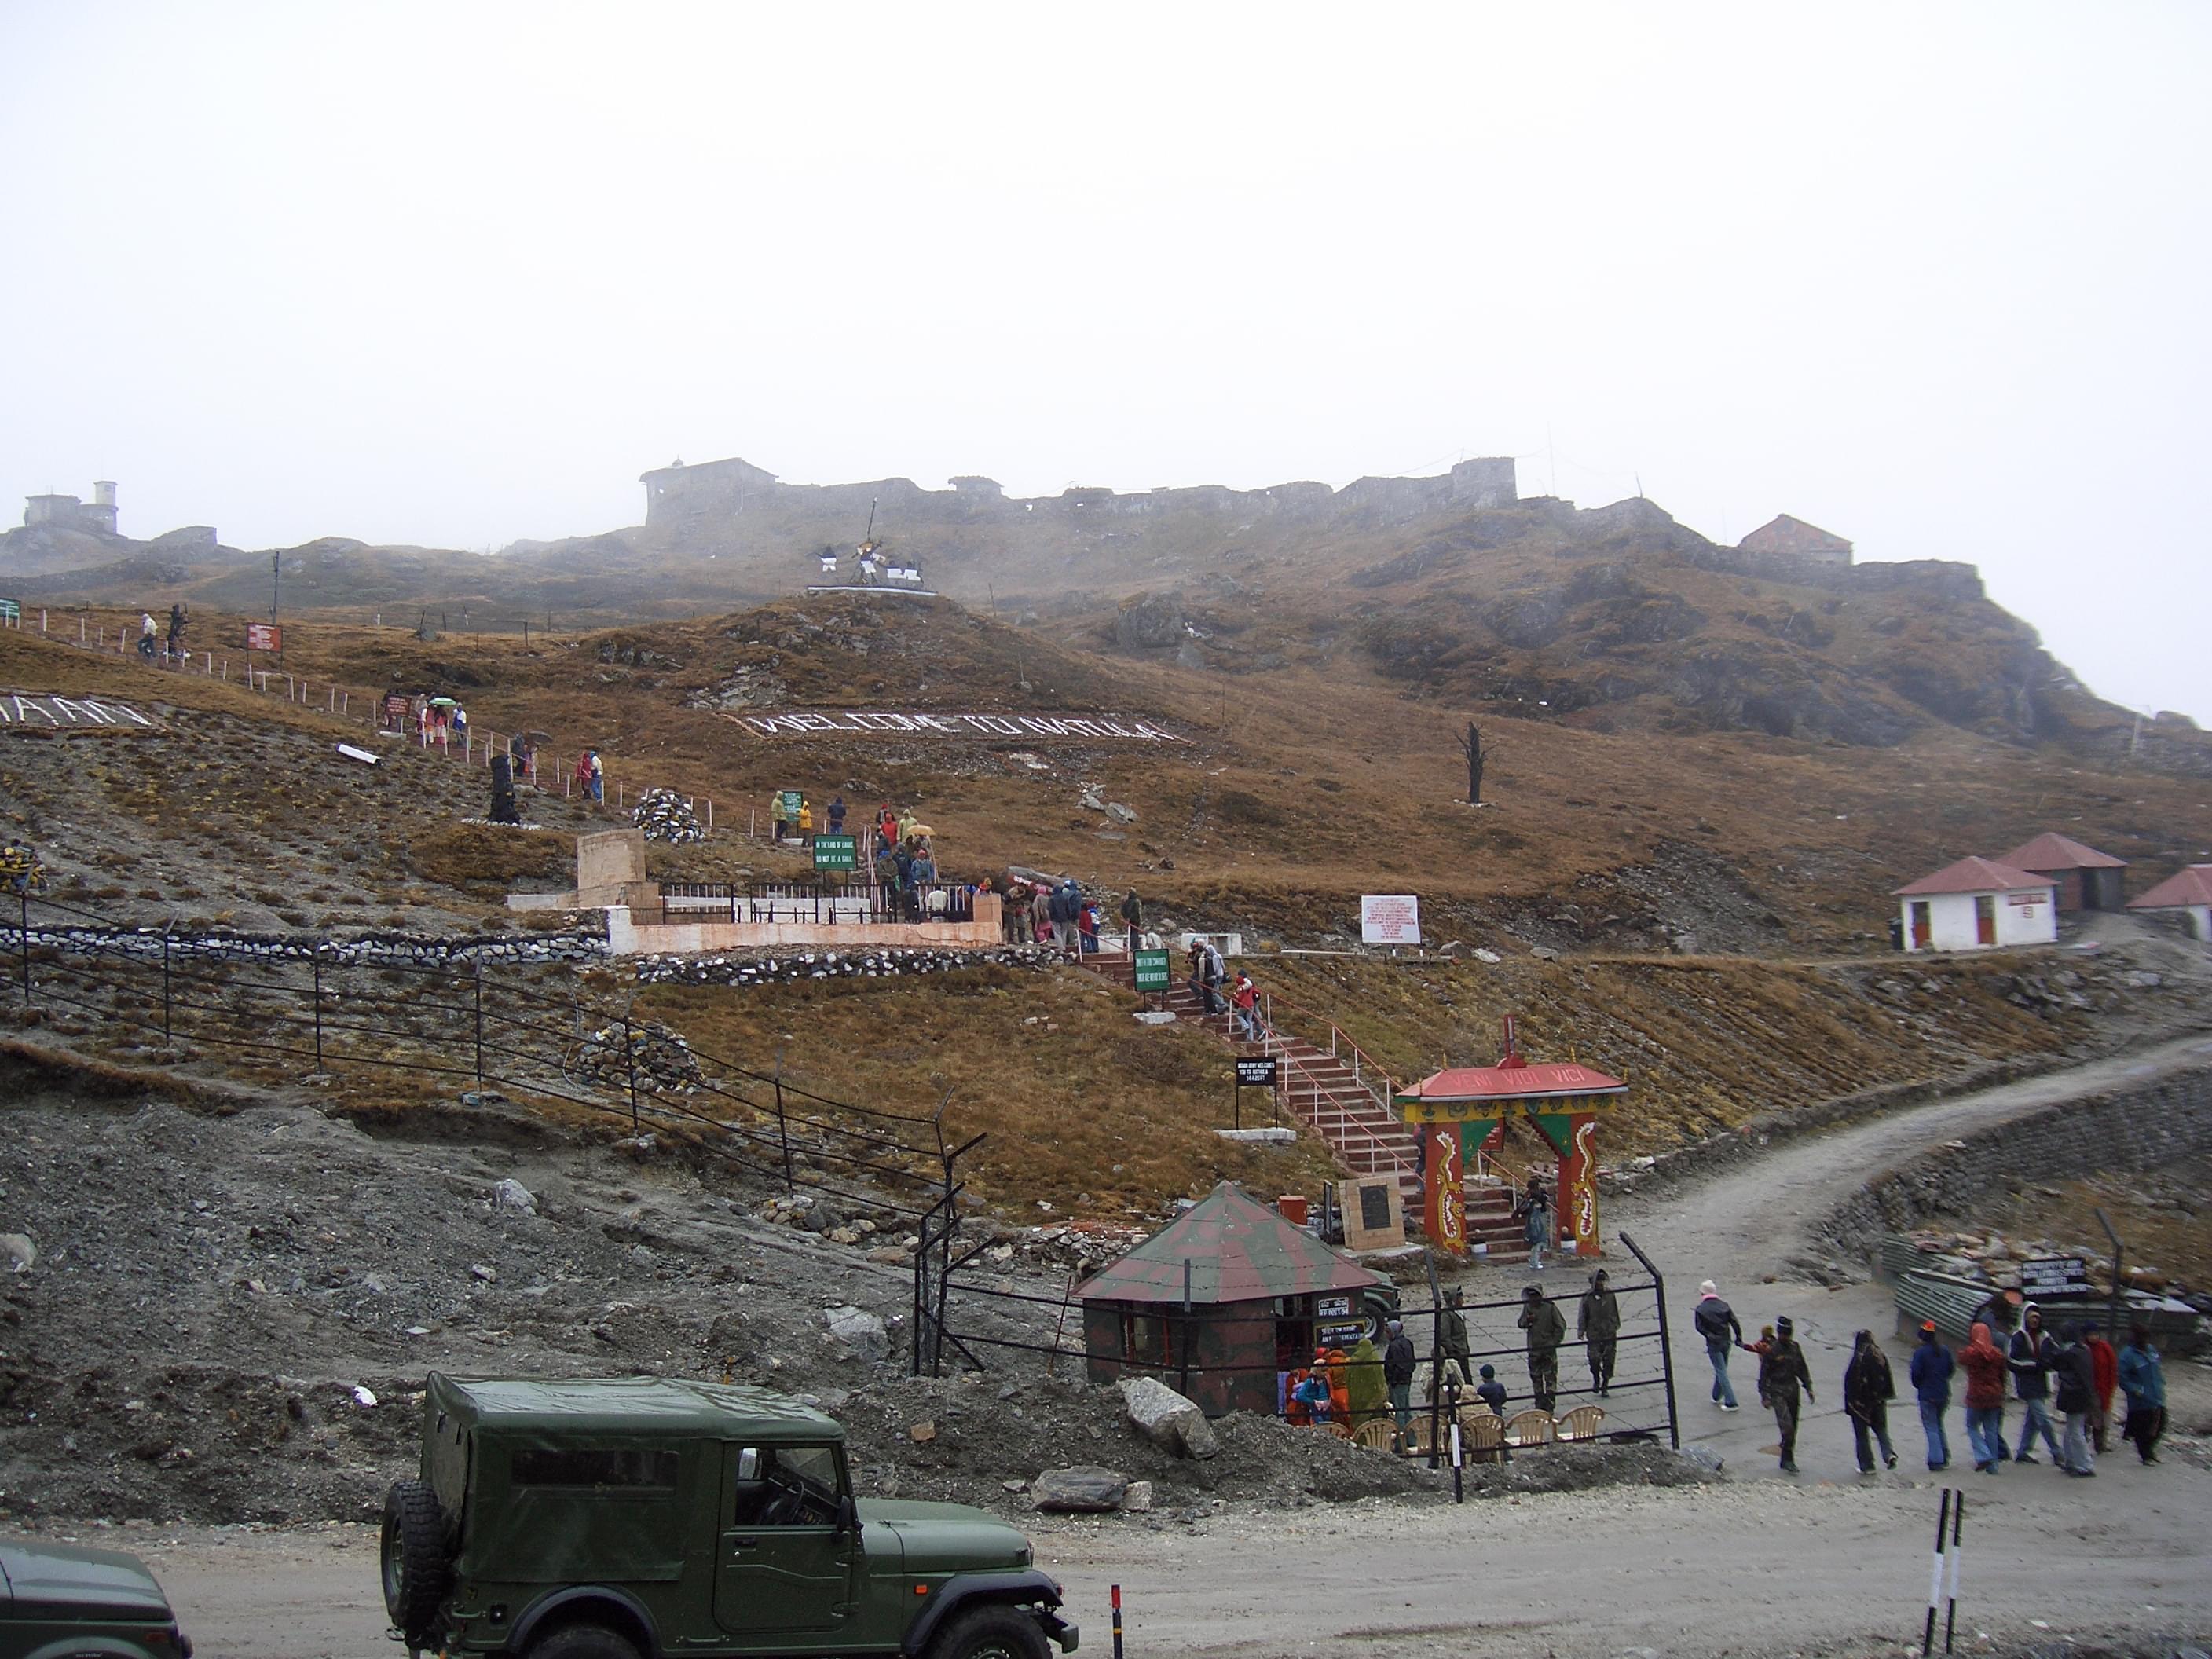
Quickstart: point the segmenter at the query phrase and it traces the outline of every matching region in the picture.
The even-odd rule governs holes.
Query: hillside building
[[[2200,941],[2212,942],[2212,865],[2189,866],[2126,904],[2127,910],[2179,916],[2185,924],[2191,937]]]
[[[2056,885],[2058,908],[2062,913],[2081,910],[2116,910],[2122,908],[2124,860],[2053,832],[2047,832],[2000,856],[1996,863],[2051,878]]]
[[[1981,857],[1968,857],[1894,891],[1900,902],[1901,945],[1905,951],[1956,951],[2056,943],[2057,934],[2056,883],[2051,878]]]
[[[1852,562],[1854,544],[1844,538],[1784,514],[1745,536],[1737,545],[1740,551],[1762,556],[1816,563],[1849,566]]]
[[[26,526],[45,526],[112,536],[118,534],[117,484],[112,481],[100,480],[93,483],[94,497],[89,503],[74,495],[51,493],[27,497],[23,522]]]
[[[679,459],[666,467],[647,471],[640,477],[647,489],[647,525],[675,526],[686,521],[734,515],[763,500],[776,483],[776,476],[740,459],[731,458],[688,467]]]

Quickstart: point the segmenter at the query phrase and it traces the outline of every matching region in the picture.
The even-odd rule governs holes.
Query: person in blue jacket
[[[1944,1419],[1951,1400],[1951,1380],[1956,1367],[1952,1352],[1941,1343],[1934,1321],[1925,1321],[1921,1326],[1919,1341],[1910,1364],[1909,1375],[1915,1391],[1926,1443],[1927,1468],[1932,1472],[1946,1468],[1949,1461],[1948,1438]]]
[[[2148,1326],[2139,1322],[2132,1325],[2129,1344],[2118,1357],[2118,1380],[2129,1406],[2123,1435],[2136,1443],[2142,1462],[2151,1465],[2160,1462],[2154,1449],[2164,1430],[2166,1417],[2166,1394],[2160,1355],[2150,1345]]]

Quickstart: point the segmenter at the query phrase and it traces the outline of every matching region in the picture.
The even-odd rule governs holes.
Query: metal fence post
[[[21,957],[22,996],[25,1006],[29,1006],[32,1000],[32,986],[28,951],[27,885],[19,894],[21,914],[19,927],[19,944]]]
[[[321,942],[318,941],[311,952],[311,963],[313,972],[316,1072],[322,1073],[325,1067],[322,1011],[321,1003],[322,998]]]
[[[165,928],[162,941],[162,988],[165,1045],[173,1042],[173,1011],[171,968],[171,939],[169,928]]]
[[[474,957],[474,1045],[475,1074],[480,1084],[484,1079],[483,1059],[483,971],[482,957]]]
[[[1620,1233],[1620,1243],[1634,1255],[1652,1280],[1656,1299],[1671,1448],[1679,1451],[1680,1444],[1675,1381],[1662,1274],[1626,1231]]]
[[[635,1048],[629,1018],[625,1014],[623,1022],[624,1043],[634,1138],[641,1133],[637,1091]]]
[[[781,1081],[784,1062],[784,1051],[779,1050],[774,1079],[774,1089],[782,1163],[787,1194],[795,1192],[794,1168]]]

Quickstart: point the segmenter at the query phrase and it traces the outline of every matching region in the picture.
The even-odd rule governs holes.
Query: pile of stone
[[[633,822],[648,841],[672,843],[697,842],[705,839],[705,831],[686,799],[672,790],[658,787],[647,790],[640,798],[632,812]]]
[[[889,947],[864,951],[823,951],[767,957],[720,953],[708,956],[648,956],[638,958],[636,972],[641,984],[674,981],[702,984],[750,985],[850,976],[891,976],[944,972],[985,964],[1042,969],[1050,965],[1051,954],[1031,945],[971,951]]]
[[[434,965],[463,966],[472,961],[536,963],[603,959],[608,953],[604,933],[573,933],[493,937],[369,933],[345,939],[301,935],[226,933],[169,933],[166,937],[169,959],[266,960],[306,961],[319,956],[326,963],[379,967]],[[152,928],[74,927],[30,929],[29,945],[77,956],[117,955],[158,963],[164,956],[164,933]]]
[[[629,1024],[611,1024],[592,1032],[568,1056],[566,1070],[570,1077],[608,1089],[628,1090],[634,1073],[638,1089],[677,1095],[694,1093],[706,1081],[698,1060],[682,1036],[656,1021]]]

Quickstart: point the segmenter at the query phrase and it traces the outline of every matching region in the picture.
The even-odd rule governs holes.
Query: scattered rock
[[[935,1441],[938,1437],[939,1431],[936,1424],[930,1420],[921,1420],[910,1425],[907,1430],[908,1438],[915,1444],[925,1444]]]
[[[1109,1512],[1119,1508],[1127,1495],[1129,1482],[1124,1474],[1094,1466],[1077,1466],[1041,1472],[1030,1485],[1036,1508],[1048,1512],[1092,1513]]]
[[[492,1201],[495,1208],[514,1209],[532,1216],[538,1212],[536,1197],[519,1182],[510,1177],[501,1180],[493,1188]]]
[[[34,1243],[27,1235],[20,1233],[0,1234],[0,1252],[9,1258],[10,1272],[19,1273],[27,1273],[34,1267],[40,1255]]]
[[[849,1304],[826,1308],[823,1317],[830,1336],[850,1350],[854,1358],[868,1364],[878,1363],[889,1356],[889,1335],[882,1316]]]
[[[1206,1459],[1218,1455],[1219,1442],[1206,1418],[1194,1403],[1155,1377],[1145,1376],[1124,1381],[1121,1385],[1125,1409],[1131,1423],[1152,1443],[1180,1457]]]
[[[1146,1513],[1152,1510],[1153,1504],[1153,1486],[1150,1480],[1133,1480],[1129,1483],[1125,1496],[1123,1507],[1130,1513]]]

